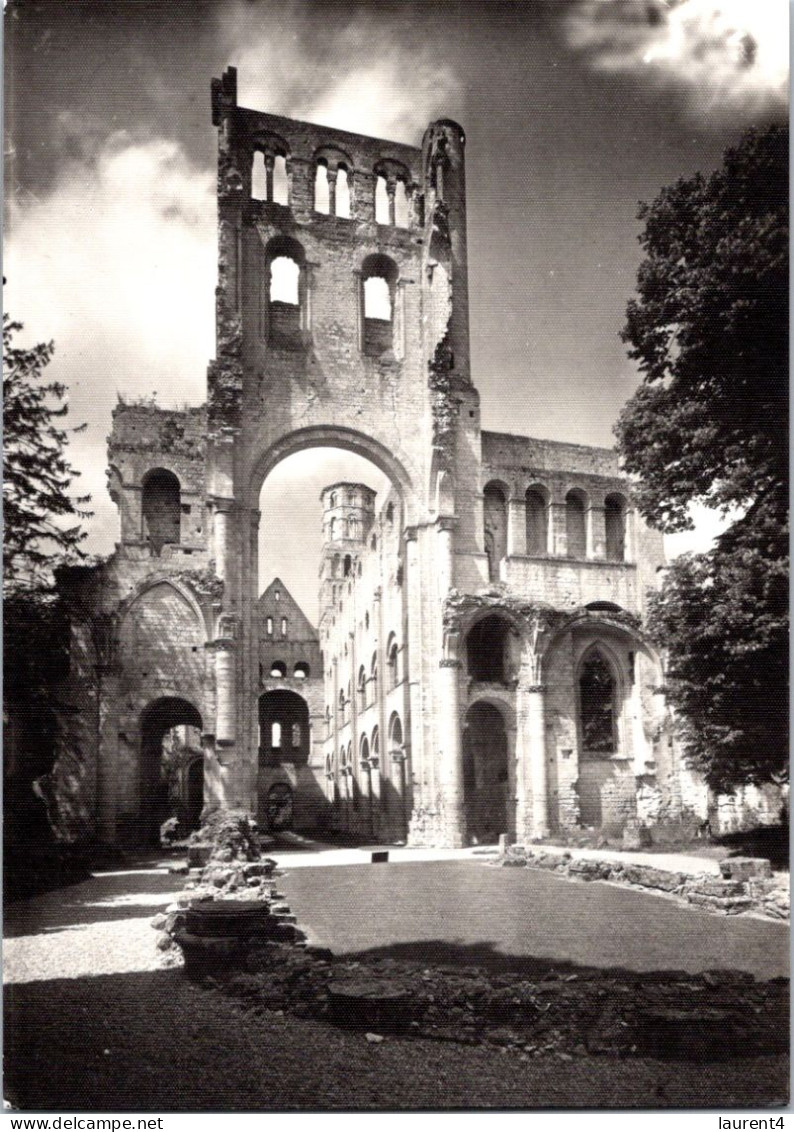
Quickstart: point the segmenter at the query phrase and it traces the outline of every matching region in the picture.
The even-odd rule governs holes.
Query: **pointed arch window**
[[[616,683],[611,667],[597,649],[587,655],[582,664],[579,677],[579,701],[582,748],[584,753],[592,755],[614,755],[617,750],[617,716]]]

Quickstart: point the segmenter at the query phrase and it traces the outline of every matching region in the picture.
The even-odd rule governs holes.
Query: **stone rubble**
[[[720,878],[708,873],[694,875],[658,868],[650,865],[603,859],[574,858],[570,852],[554,853],[533,846],[511,845],[497,863],[504,867],[526,867],[552,870],[572,879],[585,881],[602,880],[665,893],[707,911],[726,914],[759,913],[778,920],[788,920],[790,915],[790,894],[787,874],[774,875],[768,859],[744,857],[728,858],[720,862]]]

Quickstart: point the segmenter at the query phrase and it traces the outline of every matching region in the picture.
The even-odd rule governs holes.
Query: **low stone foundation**
[[[578,972],[540,960],[535,972],[492,971],[474,967],[442,968],[387,959],[346,960],[316,947],[301,950],[266,944],[250,954],[245,970],[223,972],[206,983],[254,1008],[321,1020],[365,1032],[368,1041],[381,1041],[388,1034],[500,1047],[524,1061],[553,1054],[567,1059],[597,1055],[617,1057],[644,1056],[670,1060],[713,1061],[787,1052],[788,979],[757,983],[750,974],[738,971],[613,973],[579,968]]]
[[[552,853],[540,847],[510,846],[499,862],[503,866],[548,869],[570,878],[587,881],[598,880],[624,884],[677,897],[683,901],[711,912],[729,914],[748,912],[759,913],[778,920],[788,920],[790,913],[790,895],[786,876],[774,877],[769,860],[761,858],[736,857],[720,861],[720,877],[708,873],[693,875],[658,868],[650,865],[604,859],[575,857],[570,852]]]

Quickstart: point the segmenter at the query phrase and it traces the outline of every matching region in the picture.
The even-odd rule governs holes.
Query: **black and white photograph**
[[[3,1094],[6,1114],[52,1114],[56,1130],[77,1114],[129,1114],[128,1129],[188,1129],[183,1113],[262,1121],[269,1114],[518,1114],[540,1121],[631,1110],[679,1119],[765,1118],[757,1127],[784,1129],[789,1103],[789,1],[770,0],[6,0],[4,15],[3,635]]]

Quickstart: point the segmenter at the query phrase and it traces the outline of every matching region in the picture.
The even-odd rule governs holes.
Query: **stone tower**
[[[246,110],[237,105],[236,72],[231,68],[213,84],[213,121],[218,129],[219,270],[217,296],[217,354],[208,374],[208,490],[213,516],[211,549],[224,587],[224,614],[235,629],[231,647],[217,654],[218,743],[226,749],[225,801],[246,806],[255,795],[256,763],[250,641],[258,555],[259,493],[266,476],[285,457],[312,446],[335,446],[367,457],[385,473],[399,496],[404,529],[406,646],[439,712],[416,712],[411,744],[416,759],[433,750],[427,773],[428,801],[444,826],[443,839],[460,843],[460,781],[451,769],[459,764],[456,696],[441,661],[441,604],[454,579],[456,497],[475,491],[469,454],[479,437],[478,397],[470,382],[465,215],[464,135],[460,127],[446,119],[429,126],[421,149]],[[433,626],[432,639],[410,641],[421,626]],[[459,536],[474,550],[472,531],[462,530]],[[428,588],[421,578],[432,573],[438,584]]]

